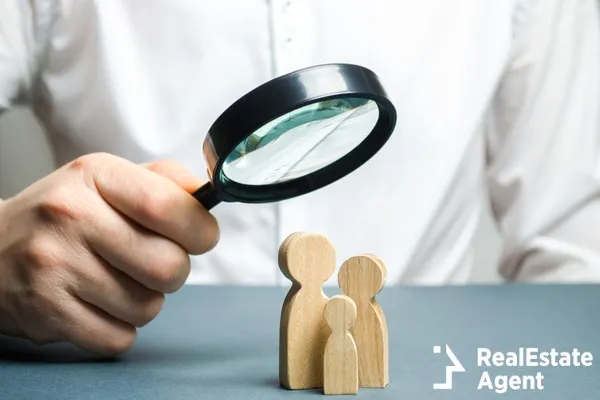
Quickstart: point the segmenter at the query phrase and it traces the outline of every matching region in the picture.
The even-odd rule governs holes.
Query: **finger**
[[[71,164],[71,168],[83,168],[85,174],[89,174],[94,186],[101,196],[112,206],[147,229],[173,240],[179,244],[191,254],[202,254],[213,248],[217,244],[219,228],[215,218],[190,195],[170,180],[145,168],[117,157],[105,154],[95,154],[77,160]]]
[[[179,289],[186,281],[190,272],[190,259],[186,250],[174,242],[140,226],[108,206],[98,198],[99,205],[95,208],[95,223],[86,224],[83,228],[83,236],[89,251],[108,264],[124,273],[148,289],[162,293],[171,293]]]
[[[95,306],[115,318],[134,326],[139,327],[145,326],[157,316],[164,303],[164,294],[150,289],[137,282],[122,272],[112,267],[104,260],[88,252],[83,261],[86,265],[86,269],[76,272],[75,283],[72,284],[71,291],[84,301]]]
[[[64,305],[66,314],[65,319],[59,327],[60,335],[66,340],[84,349],[100,355],[113,356],[120,354],[128,350],[134,343],[137,333],[136,328],[130,324],[120,321],[94,306],[76,297],[74,297]]]
[[[192,193],[209,181],[208,180],[195,176],[187,169],[179,163],[171,160],[160,160],[155,162],[143,164],[141,165],[149,170],[158,174],[172,181],[189,193]]]

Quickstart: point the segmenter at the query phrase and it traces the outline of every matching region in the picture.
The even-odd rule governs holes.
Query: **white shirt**
[[[288,284],[276,265],[278,246],[290,233],[301,230],[325,234],[337,248],[339,263],[356,253],[376,253],[387,265],[389,283],[440,284],[465,282],[473,267],[473,239],[484,204],[490,200],[506,244],[498,270],[507,280],[588,281],[600,279],[600,151],[600,37],[597,0],[419,0],[232,0],[228,1],[172,0],[0,0],[0,108],[28,101],[46,128],[57,159],[61,164],[85,153],[105,151],[139,162],[174,157],[198,174],[205,175],[201,144],[209,127],[224,109],[248,91],[278,75],[315,64],[341,62],[360,64],[378,73],[399,113],[396,130],[384,149],[355,173],[317,192],[277,204],[254,205],[221,203],[213,210],[221,226],[221,242],[211,253],[193,259],[192,283]]]

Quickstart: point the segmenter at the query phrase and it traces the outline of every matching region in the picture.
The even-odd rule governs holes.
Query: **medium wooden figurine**
[[[385,387],[389,382],[388,359],[388,332],[385,316],[375,297],[385,285],[387,274],[386,268],[380,259],[372,255],[361,255],[352,257],[343,263],[338,274],[338,284],[344,294],[353,300],[357,308],[357,318],[350,330],[358,348],[359,371],[359,383],[361,387],[378,388]]]

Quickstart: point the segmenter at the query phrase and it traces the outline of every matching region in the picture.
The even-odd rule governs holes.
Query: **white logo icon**
[[[443,383],[434,383],[433,387],[435,391],[436,390],[441,390],[452,389],[452,381],[454,372],[465,372],[464,368],[449,346],[445,345],[446,353],[452,363],[452,365],[446,367],[446,381]],[[434,354],[441,354],[441,346],[434,346],[433,351]]]

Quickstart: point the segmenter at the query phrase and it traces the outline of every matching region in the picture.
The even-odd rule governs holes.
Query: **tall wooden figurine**
[[[336,265],[335,249],[326,237],[317,234],[303,233],[296,233],[289,236],[282,244],[279,251],[279,265],[283,274],[292,281],[292,285],[284,301],[281,314],[280,333],[280,353],[279,372],[280,384],[287,389],[307,389],[323,387],[323,360],[324,348],[330,331],[323,318],[323,310],[329,298],[322,291],[323,284],[334,273]]]

